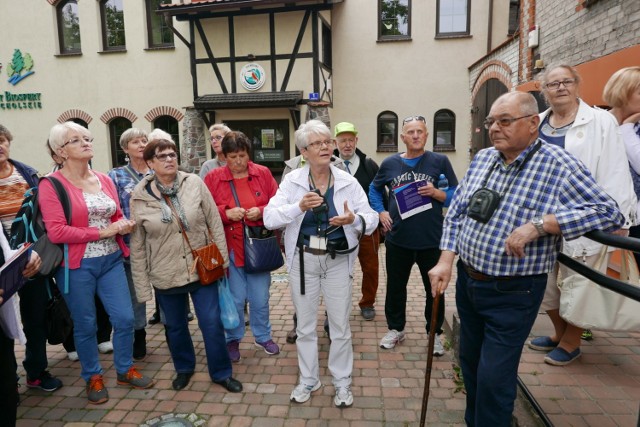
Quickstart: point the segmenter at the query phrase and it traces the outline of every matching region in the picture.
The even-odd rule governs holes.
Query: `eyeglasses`
[[[213,140],[220,141],[224,138],[224,136],[218,135],[216,136],[211,136],[212,141]]]
[[[576,83],[576,79],[567,79],[560,81],[556,81],[545,84],[545,88],[552,90],[558,90],[561,84],[566,88],[572,86]]]
[[[84,142],[89,144],[93,142],[93,138],[87,137],[86,136],[81,138],[75,138],[67,141],[63,144],[63,148],[64,147],[68,145],[76,145],[80,144]]]
[[[417,116],[410,116],[403,119],[403,125],[409,122],[414,121],[420,121],[424,123],[426,123],[426,119],[425,117],[420,115],[415,115]]]
[[[355,144],[355,138],[339,138],[338,140],[337,138],[337,143],[341,145],[348,143],[353,144]]]
[[[178,158],[177,153],[173,152],[169,153],[161,154],[158,154],[153,157],[156,157],[159,161],[166,162],[170,160],[174,160]]]
[[[308,149],[312,148],[319,151],[322,147],[324,145],[325,145],[329,148],[333,147],[333,141],[329,140],[326,140],[322,141],[315,141],[308,144],[305,148],[305,149],[310,150]]]
[[[500,128],[508,127],[509,126],[516,121],[525,118],[533,116],[534,114],[527,115],[515,118],[503,118],[499,119],[487,118],[483,123],[486,130],[490,129],[494,123],[498,124]]]

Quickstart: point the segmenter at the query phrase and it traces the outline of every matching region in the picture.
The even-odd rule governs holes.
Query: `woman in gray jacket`
[[[210,377],[214,383],[221,385],[231,392],[242,392],[242,384],[232,377],[232,365],[227,351],[218,298],[217,282],[208,286],[203,286],[192,266],[194,261],[189,246],[183,237],[182,228],[186,231],[193,249],[208,245],[209,229],[224,259],[226,268],[229,262],[227,248],[222,224],[217,208],[209,191],[198,176],[178,171],[176,147],[172,141],[161,139],[150,142],[144,149],[143,158],[155,173],[145,177],[135,189],[131,197],[131,217],[137,224],[130,241],[132,272],[137,298],[141,303],[151,300],[153,286],[160,306],[165,315],[168,344],[177,374],[172,385],[175,390],[186,388],[195,369],[195,353],[188,325],[186,305],[190,293],[204,341]]]

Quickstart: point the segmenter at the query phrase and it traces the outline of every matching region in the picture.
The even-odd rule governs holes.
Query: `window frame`
[[[122,5],[123,25],[122,29],[124,45],[109,46],[108,41],[108,30],[106,16],[106,4],[112,1],[118,1],[116,0],[99,0],[100,10],[101,31],[102,41],[102,52],[121,52],[126,51],[126,30],[124,20],[124,8],[125,0],[122,0]]]
[[[456,120],[456,116],[454,112],[448,109],[440,109],[434,114],[433,119],[433,152],[446,152],[455,151],[455,140]],[[437,141],[439,130],[438,125],[444,123],[450,125],[450,142],[443,144],[438,144]],[[445,119],[439,118],[438,115],[442,115],[446,113],[449,117]]]
[[[386,110],[378,114],[376,121],[377,125],[376,140],[376,152],[383,153],[394,153],[398,152],[399,125],[398,116],[394,111]],[[383,136],[382,127],[385,124],[392,124],[394,128],[392,137],[393,145],[384,144],[383,141],[384,140]],[[388,135],[387,131],[384,135]]]
[[[171,3],[171,0],[145,0],[146,17],[147,35],[147,44],[149,49],[175,48],[175,42],[174,35],[169,26],[164,21],[164,16],[155,14],[155,11],[159,4]],[[161,24],[160,25],[159,31],[162,32],[164,28],[169,29],[169,33],[171,37],[171,42],[166,42],[154,43],[153,39],[154,29],[153,20],[154,16],[159,16]]]
[[[154,118],[152,123],[154,129],[160,129],[170,134],[172,138],[174,143],[176,144],[177,152],[180,153],[180,144],[179,121],[171,115],[164,114]],[[174,134],[172,131],[166,124],[166,123],[170,122],[175,125],[176,132]]]
[[[65,38],[64,36],[65,26],[63,23],[63,9],[72,2],[76,5],[76,12],[78,12],[78,8],[79,8],[77,0],[64,0],[57,5],[56,6],[56,19],[58,34],[58,43],[59,53],[62,55],[76,55],[82,53],[81,46],[81,37],[79,32],[79,42],[80,47],[77,49],[67,48],[65,45]],[[80,26],[79,13],[75,13],[78,20],[78,33],[80,30]]]
[[[110,120],[108,124],[109,136],[109,141],[111,149],[111,159],[113,168],[123,166],[127,164],[124,160],[126,154],[120,145],[119,141],[121,136],[124,131],[133,127],[131,120],[121,116],[117,116]],[[115,127],[117,121],[121,121],[124,123],[129,125],[125,128],[120,132]],[[119,163],[119,157],[121,157],[123,161]]]
[[[382,20],[382,3],[387,0],[378,0],[378,9],[377,13],[378,29],[378,41],[398,41],[411,40],[412,2],[412,0],[407,0],[407,10],[408,8],[407,17],[407,34],[391,35],[382,35],[382,28],[383,25]]]
[[[471,35],[470,30],[470,26],[471,4],[471,0],[466,0],[466,30],[464,31],[440,32],[440,7],[442,0],[436,0],[436,39],[441,38],[449,38],[468,37]]]

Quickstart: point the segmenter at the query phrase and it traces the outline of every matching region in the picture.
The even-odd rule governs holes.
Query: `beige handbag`
[[[560,316],[573,325],[587,329],[593,329],[611,331],[640,331],[640,303],[601,286],[578,274],[572,274],[557,284],[561,291],[560,304]],[[638,267],[631,251],[621,250],[621,280],[635,286],[640,286]],[[607,246],[603,246],[598,261],[593,268],[598,269],[606,258]]]

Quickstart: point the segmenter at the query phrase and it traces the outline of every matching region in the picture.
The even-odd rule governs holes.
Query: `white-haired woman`
[[[211,137],[212,154],[213,158],[204,162],[201,168],[199,176],[203,179],[212,170],[226,165],[226,159],[221,147],[222,141],[225,135],[231,131],[229,127],[223,124],[219,123],[211,126],[209,130]]]
[[[618,132],[618,124],[609,112],[591,107],[579,98],[579,92],[581,79],[575,68],[568,65],[559,65],[548,69],[540,78],[542,93],[550,108],[540,114],[540,137],[547,142],[561,147],[583,162],[598,183],[617,203],[626,219],[626,225],[615,234],[627,234],[636,210],[636,200],[623,141]],[[554,326],[554,335],[538,337],[530,341],[529,346],[533,349],[550,352],[544,357],[544,362],[552,365],[561,366],[569,364],[581,356],[581,341],[582,329],[565,321],[559,313],[560,292],[556,284],[558,273],[549,275],[549,280],[541,308],[546,311]],[[596,264],[602,245],[585,237],[569,241],[563,240],[562,252],[583,262],[592,267]],[[566,278],[572,271],[563,266],[559,266],[561,276]],[[600,268],[606,273],[607,261]]]
[[[108,393],[104,384],[103,371],[99,361],[96,334],[96,310],[94,301],[95,295],[99,297],[109,315],[113,328],[114,365],[116,369],[118,384],[139,388],[150,388],[154,382],[138,372],[132,361],[133,331],[134,317],[122,258],[129,255],[129,250],[122,237],[133,229],[135,223],[123,217],[116,188],[108,176],[90,169],[89,162],[93,156],[93,138],[87,129],[73,122],[54,125],[50,132],[49,143],[53,151],[64,160],[64,168],[50,175],[58,179],[66,189],[73,213],[70,225],[67,224],[63,207],[50,181],[43,181],[40,186],[40,202],[48,208],[42,211],[49,238],[55,243],[68,245],[67,265],[56,272],[56,281],[71,313],[74,324],[74,337],[77,351],[81,364],[81,376],[87,383],[86,391],[90,403],[99,404],[108,401]]]
[[[378,215],[369,205],[367,197],[357,180],[347,173],[331,165],[333,146],[331,132],[325,124],[317,120],[312,120],[300,126],[295,133],[295,142],[306,162],[305,166],[291,172],[285,176],[276,194],[264,209],[263,218],[265,226],[270,229],[285,227],[285,249],[291,295],[297,316],[297,346],[300,374],[299,383],[291,393],[290,400],[300,403],[308,401],[311,393],[321,387],[319,375],[317,337],[317,314],[321,293],[324,297],[331,333],[331,343],[328,363],[335,389],[334,404],[339,407],[351,406],[353,402],[351,388],[353,364],[353,351],[349,319],[351,304],[353,267],[357,252],[358,239],[361,233],[371,234],[378,224]]]
[[[119,143],[126,155],[127,165],[111,169],[108,174],[116,186],[121,208],[126,218],[131,218],[130,207],[130,198],[134,188],[145,176],[151,172],[143,157],[143,151],[147,144],[147,133],[143,130],[136,128],[129,128],[121,135]],[[124,267],[131,296],[134,315],[134,330],[133,359],[142,361],[146,356],[146,303],[137,301],[132,277],[130,260],[127,256],[124,260]],[[124,235],[125,244],[129,245],[129,235]]]

